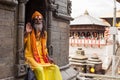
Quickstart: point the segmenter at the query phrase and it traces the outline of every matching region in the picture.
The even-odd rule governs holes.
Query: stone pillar
[[[15,58],[15,54],[13,53],[16,53],[16,26],[15,22],[16,18],[15,13],[16,15],[16,8],[18,4],[18,1],[16,0],[0,0],[0,57],[1,55],[0,60],[0,72],[3,72],[0,75],[0,80],[14,80],[14,72]]]
[[[48,11],[48,29],[47,27],[48,31],[48,44],[49,50],[48,48],[50,56],[52,56],[55,61],[56,65],[57,63],[59,67],[60,65],[60,69],[63,79],[64,80],[75,80],[76,78],[77,73],[74,69],[73,71],[73,68],[70,68],[68,60],[69,43],[68,42],[69,38],[68,36],[69,30],[68,32],[69,28],[69,21],[72,20],[71,15],[70,17],[71,10],[70,12],[71,8],[71,4],[69,0],[48,0],[48,7],[47,5]],[[70,74],[71,73],[73,74]]]
[[[16,68],[17,72],[16,70],[17,75],[15,76],[20,77],[26,74],[27,68],[27,67],[24,63],[25,59],[24,61],[24,28],[25,24],[24,26],[25,22],[25,6],[26,0],[19,0],[18,9],[18,29],[17,33],[18,31],[17,39],[18,43],[17,41],[17,53],[16,62],[16,66],[17,70]]]
[[[56,5],[54,0],[48,0],[48,2],[46,2],[47,9],[48,11],[48,15],[46,15],[48,19],[47,21],[48,25],[46,26],[48,26],[47,30],[48,34],[48,51],[50,56],[53,57],[53,45],[51,43],[52,38],[51,40],[52,36],[51,38],[52,35],[51,34],[52,28],[52,21],[51,23],[52,19],[52,12],[56,11],[56,10],[58,6],[57,3]]]

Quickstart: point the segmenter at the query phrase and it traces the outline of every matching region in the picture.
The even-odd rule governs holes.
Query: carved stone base
[[[16,77],[26,76],[25,75],[27,71],[27,67],[26,64],[18,64],[20,65],[16,65]]]

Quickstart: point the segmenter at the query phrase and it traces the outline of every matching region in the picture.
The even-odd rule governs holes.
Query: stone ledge
[[[16,6],[18,3],[18,1],[16,0],[0,0],[0,3],[11,6]]]
[[[71,16],[64,14],[56,12],[55,13],[55,17],[57,18],[61,18],[61,19],[69,21],[74,20]]]
[[[1,79],[0,80],[14,80],[16,78],[12,77],[9,77]]]
[[[77,71],[76,71],[68,65],[60,67],[60,69],[62,76],[63,80],[76,80],[78,73]]]

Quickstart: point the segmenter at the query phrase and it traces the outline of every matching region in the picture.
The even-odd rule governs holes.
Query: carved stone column
[[[26,74],[27,68],[25,64],[24,63],[25,59],[24,61],[24,30],[25,16],[25,4],[27,0],[19,0],[18,3],[18,33],[17,42],[18,40],[17,47],[17,56],[16,60],[17,74],[16,76],[18,77],[22,76]]]
[[[47,24],[48,28],[47,26],[48,38],[48,43],[47,41],[48,44],[48,48],[49,54],[52,58],[53,56],[53,45],[51,43],[52,38],[51,40],[51,38],[52,34],[51,36],[51,31],[52,27],[51,29],[52,24],[51,20],[52,22],[52,13],[54,10],[55,12],[57,8],[57,4],[55,4],[55,0],[48,0],[47,2],[46,0],[47,7],[46,5],[47,9],[48,13],[47,11],[48,15],[46,15],[48,19],[47,20]]]

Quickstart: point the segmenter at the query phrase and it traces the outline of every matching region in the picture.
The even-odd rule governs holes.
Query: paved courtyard
[[[89,48],[83,47],[81,48],[85,51],[85,55],[89,58],[94,54],[97,54],[100,59],[101,59],[103,63],[103,67],[102,65],[103,69],[107,69],[108,68],[111,61],[111,57],[113,52],[113,45],[106,45],[108,46],[104,46],[100,48],[95,48],[87,47]],[[69,56],[70,56],[74,55],[76,51],[79,47],[75,47],[69,46]]]

